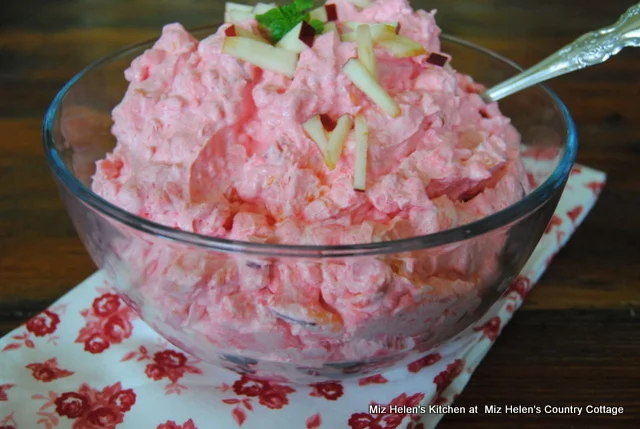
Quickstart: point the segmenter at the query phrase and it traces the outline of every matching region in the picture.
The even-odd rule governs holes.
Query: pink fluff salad
[[[356,42],[341,42],[337,32],[317,36],[312,47],[301,53],[293,79],[262,69],[221,52],[226,26],[199,42],[179,24],[167,25],[154,46],[132,62],[125,75],[130,84],[122,101],[113,111],[113,130],[118,145],[97,167],[92,186],[97,195],[136,215],[181,230],[227,239],[274,244],[341,245],[390,240],[434,233],[481,219],[520,200],[529,191],[520,159],[520,136],[494,103],[486,104],[478,94],[483,88],[448,65],[440,67],[425,62],[427,55],[398,59],[382,49],[376,49],[380,84],[400,106],[402,114],[390,118],[341,72],[343,64],[356,55]],[[427,335],[432,337],[478,306],[481,289],[494,279],[505,236],[496,233],[483,242],[418,253],[341,260],[248,262],[250,258],[219,253],[205,261],[183,249],[131,241],[117,250],[135,274],[133,293],[158,329],[201,358],[215,351],[285,362],[331,362],[364,360],[413,348]],[[317,113],[336,119],[345,114],[365,116],[369,129],[369,139],[366,192],[357,192],[353,187],[355,138],[352,130],[335,170],[327,169],[319,148],[307,135],[301,125]],[[339,19],[363,22],[400,22],[400,34],[420,43],[430,52],[440,53],[439,33],[433,13],[412,10],[406,0],[379,0],[362,11],[344,0],[336,0]],[[242,26],[256,31],[256,21],[248,20]],[[444,307],[451,317],[442,317]]]

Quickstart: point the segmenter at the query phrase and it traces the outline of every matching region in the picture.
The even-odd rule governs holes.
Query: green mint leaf
[[[256,20],[268,33],[272,42],[276,43],[282,39],[287,33],[303,20],[308,20],[308,10],[314,6],[314,0],[294,0],[293,3],[281,6],[270,10],[263,14],[256,15]],[[311,23],[318,34],[317,24]],[[323,27],[322,23],[320,21],[320,27]]]
[[[284,20],[282,13],[278,8],[275,8],[270,10],[263,14],[256,15],[256,19],[259,24],[265,28],[269,28],[273,23],[278,22]]]
[[[305,12],[309,9],[313,8],[315,1],[313,0],[294,0],[293,4],[297,9],[297,10],[301,12]]]
[[[324,30],[324,23],[318,19],[314,19],[310,21],[306,21],[314,28],[316,35],[322,34]]]

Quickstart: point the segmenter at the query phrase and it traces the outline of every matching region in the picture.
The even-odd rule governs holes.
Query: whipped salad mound
[[[92,190],[125,210],[167,226],[220,238],[271,243],[327,245],[352,244],[409,237],[432,233],[474,221],[522,199],[525,181],[519,159],[519,135],[494,104],[485,104],[477,92],[482,88],[447,64],[440,66],[428,62],[432,54],[440,54],[439,33],[433,13],[412,10],[405,0],[378,0],[365,10],[340,0],[334,3],[338,18],[298,53],[264,43],[257,22],[250,17],[239,24],[227,23],[207,39],[197,41],[179,24],[167,25],[155,45],[132,63],[125,75],[130,84],[123,101],[112,111],[117,148],[98,164]],[[356,27],[367,22],[375,40],[377,24],[387,24],[399,40],[412,42],[424,49],[411,57],[396,53],[390,40],[373,41],[376,76],[374,89],[345,72],[345,64],[360,57]],[[366,122],[367,133],[364,187],[354,187],[358,164],[355,119],[358,115]],[[258,64],[280,59],[272,51],[298,56],[292,78],[241,59],[254,55]],[[326,153],[333,126],[342,118],[354,125],[344,132],[334,164],[328,166]],[[254,42],[243,55],[226,54],[224,48],[227,40]],[[370,96],[379,88],[399,111],[391,115]],[[309,130],[321,122],[319,134]],[[230,36],[249,33],[256,38]]]
[[[156,43],[133,62],[124,75],[130,84],[120,104],[113,111],[113,131],[118,145],[99,163],[91,186],[98,195],[133,214],[167,226],[212,237],[250,242],[296,245],[346,245],[394,240],[439,232],[478,220],[519,201],[529,190],[520,158],[520,136],[495,103],[486,104],[479,95],[483,87],[452,68],[450,55],[442,52],[434,12],[414,11],[405,0],[333,0],[309,10],[306,0],[296,0],[285,14],[272,5],[249,6],[228,4],[225,24],[204,40],[197,40],[179,24],[166,25]],[[157,331],[196,356],[212,361],[215,356],[253,356],[252,371],[269,376],[284,375],[283,362],[306,363],[311,374],[325,363],[379,359],[442,342],[470,324],[486,290],[500,280],[500,259],[507,233],[498,231],[482,238],[435,249],[362,258],[304,260],[286,259],[257,260],[246,255],[211,253],[170,243],[131,239],[114,246],[118,261],[126,264],[130,278],[122,280],[125,293]]]

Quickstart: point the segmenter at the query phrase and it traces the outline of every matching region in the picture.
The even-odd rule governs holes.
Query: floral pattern
[[[551,232],[555,226],[559,226],[562,225],[562,218],[554,214],[551,218],[545,230],[546,235],[547,234]]]
[[[165,378],[169,379],[172,383],[177,383],[179,379],[183,377],[185,373],[197,374],[201,374],[201,370],[189,364],[186,356],[180,352],[172,350],[163,350],[165,351],[155,353],[153,357],[153,363],[148,364],[145,370],[145,374],[150,378],[157,381]]]
[[[60,322],[60,315],[64,314],[66,308],[66,304],[59,304],[44,311],[30,319],[25,325],[23,329],[18,329],[21,333],[14,333],[9,337],[13,340],[2,347],[1,351],[19,350],[23,346],[30,349],[34,349],[36,345],[35,339],[47,339],[46,343],[56,345],[58,337],[54,335]]]
[[[55,428],[63,420],[71,421],[71,429],[113,429],[124,420],[124,415],[136,404],[136,395],[132,389],[122,389],[122,383],[118,382],[110,386],[106,386],[101,390],[96,389],[85,383],[81,384],[77,390],[64,392],[59,394],[50,390],[47,395],[39,394],[32,395],[32,400],[45,400],[35,414],[39,417],[37,424],[42,425],[47,429]]]
[[[394,429],[398,427],[406,417],[407,413],[401,414],[380,414],[358,413],[353,413],[348,421],[349,427],[353,429]],[[424,398],[424,393],[417,393],[409,396],[405,393],[396,397],[388,404],[383,406],[388,407],[391,405],[411,407],[418,406]],[[373,401],[370,405],[377,405]]]
[[[287,386],[251,378],[244,375],[232,385],[232,389],[237,395],[241,395],[249,397],[258,397],[260,404],[272,409],[280,409],[289,403],[288,394],[296,392],[294,388]]]
[[[228,398],[222,399],[222,403],[235,406],[231,411],[232,417],[239,426],[242,426],[247,418],[246,411],[252,412],[254,409],[252,401],[253,398],[258,398],[258,403],[263,406],[271,409],[278,410],[289,404],[288,394],[295,393],[295,389],[288,386],[282,385],[276,383],[252,378],[246,375],[242,375],[239,379],[234,382],[231,386],[225,383],[216,388],[223,393],[232,391],[241,398]]]
[[[39,381],[47,383],[47,382],[51,382],[60,378],[68,377],[74,374],[74,372],[59,368],[58,369],[57,358],[54,357],[42,363],[33,363],[26,365],[26,368],[31,370],[33,378]]]
[[[132,389],[122,389],[121,383],[118,382],[99,391],[83,383],[77,391],[65,392],[56,397],[54,401],[55,413],[62,417],[73,420],[73,429],[112,429],[124,421],[124,414],[132,408],[136,401],[136,395]]]
[[[433,353],[425,356],[409,364],[407,368],[410,373],[416,373],[420,371],[424,368],[433,365],[442,359],[440,353]]]
[[[437,375],[433,380],[436,387],[436,394],[432,402],[434,404],[443,404],[447,402],[443,395],[444,391],[450,386],[454,379],[460,375],[464,369],[464,361],[461,359],[457,359],[448,365],[447,365],[446,369]]]
[[[483,325],[474,330],[483,332],[485,337],[492,341],[496,340],[500,332],[501,324],[501,320],[499,316],[495,316],[492,318]]]
[[[586,187],[590,189],[596,197],[598,196],[604,187],[605,183],[600,181],[593,181],[588,183],[587,183]]]
[[[513,292],[522,299],[525,298],[530,288],[530,281],[527,277],[523,276],[518,276],[512,283],[507,291],[507,295],[509,295]]]
[[[125,339],[130,337],[133,329],[132,322],[134,315],[133,310],[123,302],[119,296],[113,293],[106,293],[94,299],[90,308],[82,311],[81,314],[85,319],[86,324],[79,332],[75,342],[78,343],[84,343],[84,350],[93,354],[97,354],[101,353],[107,349],[113,344],[120,344]]]
[[[156,429],[198,429],[195,425],[192,419],[190,419],[181,425],[180,425],[175,422],[171,420],[167,421],[166,422],[159,425],[158,425]]]
[[[324,383],[317,383],[310,385],[313,389],[309,396],[322,397],[328,400],[334,401],[338,399],[342,396],[344,390],[342,385],[338,383],[333,382],[331,383],[328,382]]]
[[[583,208],[580,204],[567,212],[567,216],[571,219],[574,224],[577,222],[579,216],[582,214]]]
[[[17,424],[15,421],[14,416],[15,412],[13,412],[7,416],[0,421],[0,429],[17,429]]]
[[[322,423],[322,419],[320,413],[316,413],[308,418],[305,423],[306,423],[306,429],[316,429],[320,427]]]
[[[594,204],[605,183],[604,175],[577,165],[572,171],[567,190],[548,226],[535,256],[509,286],[496,310],[474,325],[474,332],[462,339],[470,344],[466,352],[432,352],[394,371],[362,378],[353,383],[315,383],[308,386],[293,387],[209,367],[170,345],[145,326],[105,280],[103,273],[97,273],[61,300],[0,340],[0,379],[0,408],[17,410],[8,415],[0,415],[0,429],[112,429],[126,427],[166,429],[194,429],[207,427],[255,429],[275,425],[311,429],[342,427],[361,429],[433,429],[433,423],[416,414],[372,414],[362,407],[373,397],[386,404],[448,404],[453,402],[475,369],[551,260]],[[180,393],[181,397],[166,397],[172,393]],[[310,402],[314,406],[312,414],[308,412]],[[217,383],[213,388],[209,387],[212,379]]]
[[[55,313],[49,310],[46,310],[38,315],[30,319],[26,324],[26,329],[37,337],[42,337],[46,335],[51,334],[55,332],[57,327],[60,322],[59,316]]]
[[[4,384],[0,385],[0,401],[6,401],[8,400],[8,396],[7,391],[11,388],[15,386],[14,384]]]
[[[387,378],[380,374],[376,375],[362,378],[358,380],[358,384],[361,386],[365,386],[371,384],[384,384],[388,382]]]
[[[202,370],[195,366],[198,361],[192,358],[188,358],[185,354],[179,351],[171,349],[167,349],[157,352],[150,356],[146,347],[140,346],[137,350],[129,352],[121,358],[120,362],[124,362],[135,359],[137,362],[146,361],[151,361],[146,366],[144,372],[147,377],[155,381],[160,381],[166,378],[171,382],[165,386],[165,393],[170,394],[174,393],[181,394],[188,387],[178,382],[185,374],[202,374]]]

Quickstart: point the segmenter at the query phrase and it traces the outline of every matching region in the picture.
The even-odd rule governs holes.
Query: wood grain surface
[[[465,428],[640,428],[640,221],[640,50],[627,49],[606,64],[556,79],[550,83],[570,109],[578,126],[580,145],[578,162],[608,172],[608,182],[595,209],[556,259],[478,369],[456,404],[463,405],[605,405],[624,406],[624,414],[618,416],[510,415],[446,416],[440,427],[444,429]],[[222,0],[1,0],[0,11],[0,333],[6,333],[48,305],[93,272],[95,268],[78,239],[57,194],[41,149],[40,127],[43,114],[56,93],[67,80],[93,60],[120,47],[158,36],[162,24],[177,21],[190,28],[217,22],[223,10]],[[443,31],[486,46],[528,67],[584,32],[612,23],[633,2],[628,0],[435,0],[414,2],[414,6],[438,9],[437,20]]]

